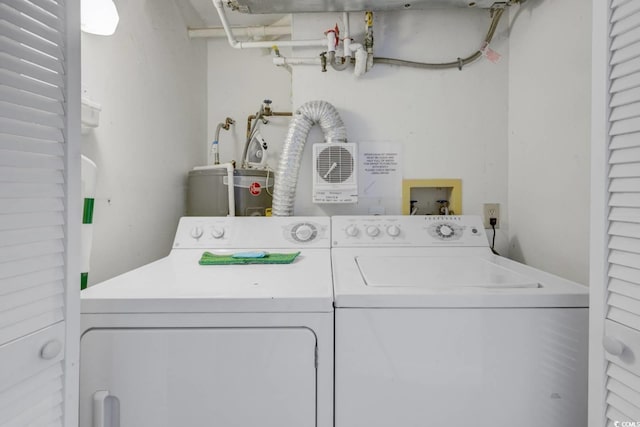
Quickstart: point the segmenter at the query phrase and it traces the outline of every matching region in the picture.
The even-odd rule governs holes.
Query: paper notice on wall
[[[363,143],[359,144],[359,151],[360,189],[359,194],[363,197],[400,197],[402,189],[402,172],[400,147],[396,144],[376,142],[377,143]]]

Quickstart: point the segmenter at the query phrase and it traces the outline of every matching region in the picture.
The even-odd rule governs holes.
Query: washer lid
[[[487,248],[411,248],[332,248],[333,280],[336,308],[456,308],[573,307],[588,307],[588,288],[562,278],[499,256],[492,255]]]
[[[396,256],[357,256],[355,260],[366,286],[379,287],[412,287],[430,289],[476,288],[537,288],[541,285],[536,280],[507,269],[481,257],[459,256],[452,257],[438,256],[423,257],[417,256],[400,257]]]

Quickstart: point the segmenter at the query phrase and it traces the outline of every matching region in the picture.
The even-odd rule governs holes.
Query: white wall
[[[186,22],[194,19],[184,7],[171,0],[116,0],[121,20],[114,36],[106,37],[82,34],[82,82],[89,96],[102,105],[100,126],[84,138],[83,153],[98,164],[98,178],[94,222],[94,237],[89,282],[93,284],[168,254],[179,217],[184,214],[186,172],[205,155],[206,127],[206,42],[189,40],[186,34]]]
[[[546,1],[530,0],[512,14],[513,25],[510,38],[509,77],[509,251],[511,257],[528,264],[586,284],[588,279],[589,217],[589,168],[591,63],[590,59],[591,3],[580,0]]]
[[[332,103],[339,111],[347,129],[349,140],[353,142],[390,142],[403,152],[403,177],[407,179],[436,178],[462,178],[463,212],[467,214],[481,214],[483,202],[500,202],[502,210],[502,227],[496,245],[503,254],[506,250],[507,210],[507,115],[508,43],[504,36],[507,20],[506,14],[491,46],[505,57],[496,65],[483,59],[460,72],[456,69],[435,71],[379,65],[359,80],[347,71],[337,72],[331,69],[322,74],[318,66],[295,67],[293,75],[293,105],[297,107],[309,100],[322,99]],[[423,62],[443,62],[466,56],[478,49],[491,21],[487,10],[455,9],[445,10],[376,13],[374,19],[375,55]],[[295,214],[369,213],[371,206],[382,206],[387,214],[396,214],[401,212],[401,187],[396,198],[360,198],[358,205],[320,206],[311,203],[311,149],[307,146],[303,159],[295,208]],[[341,14],[300,14],[293,17],[295,39],[320,38],[324,30],[338,22],[341,27]],[[356,41],[362,41],[363,14],[353,12],[350,21]],[[323,141],[320,132],[314,128],[307,144]],[[318,49],[298,51],[300,56],[316,56]]]

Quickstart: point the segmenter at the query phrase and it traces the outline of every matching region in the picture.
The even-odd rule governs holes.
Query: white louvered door
[[[598,378],[592,378],[591,384],[595,388],[602,387],[601,392],[591,394],[591,405],[598,404],[602,408],[591,413],[590,426],[640,426],[640,0],[611,0],[605,14],[595,0],[594,5],[594,29],[598,31],[598,19],[608,19],[606,33],[603,26],[602,36],[607,38],[607,54],[601,56],[608,59],[608,96],[594,93],[594,102],[608,103],[607,135],[602,138],[608,145],[603,156],[608,164],[602,167],[603,174],[598,179],[607,181],[606,197],[608,209],[603,221],[606,225],[605,249],[592,246],[592,250],[606,254],[607,263],[602,270],[602,293],[598,281],[592,283],[592,308],[604,319],[601,326],[592,320],[592,345],[605,347],[600,353],[592,348],[591,356],[600,354],[601,363],[592,360],[592,375],[599,373]],[[594,120],[604,120],[605,116],[594,116]],[[594,137],[594,146],[603,142]],[[596,40],[593,47],[598,48],[601,44]],[[593,73],[598,73],[596,61]],[[598,228],[594,227],[591,232],[598,233]],[[602,309],[593,305],[602,303]],[[594,56],[600,53],[594,49]]]
[[[79,297],[78,232],[80,227],[79,182],[79,2],[75,0],[0,0],[0,426],[77,426],[78,301]]]

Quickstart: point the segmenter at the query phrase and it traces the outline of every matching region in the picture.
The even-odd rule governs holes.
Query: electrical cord
[[[494,249],[495,245],[496,231],[496,222],[497,222],[496,218],[490,218],[490,224],[492,228],[493,232],[492,242],[491,247],[490,247],[493,254],[498,255],[500,254]]]

